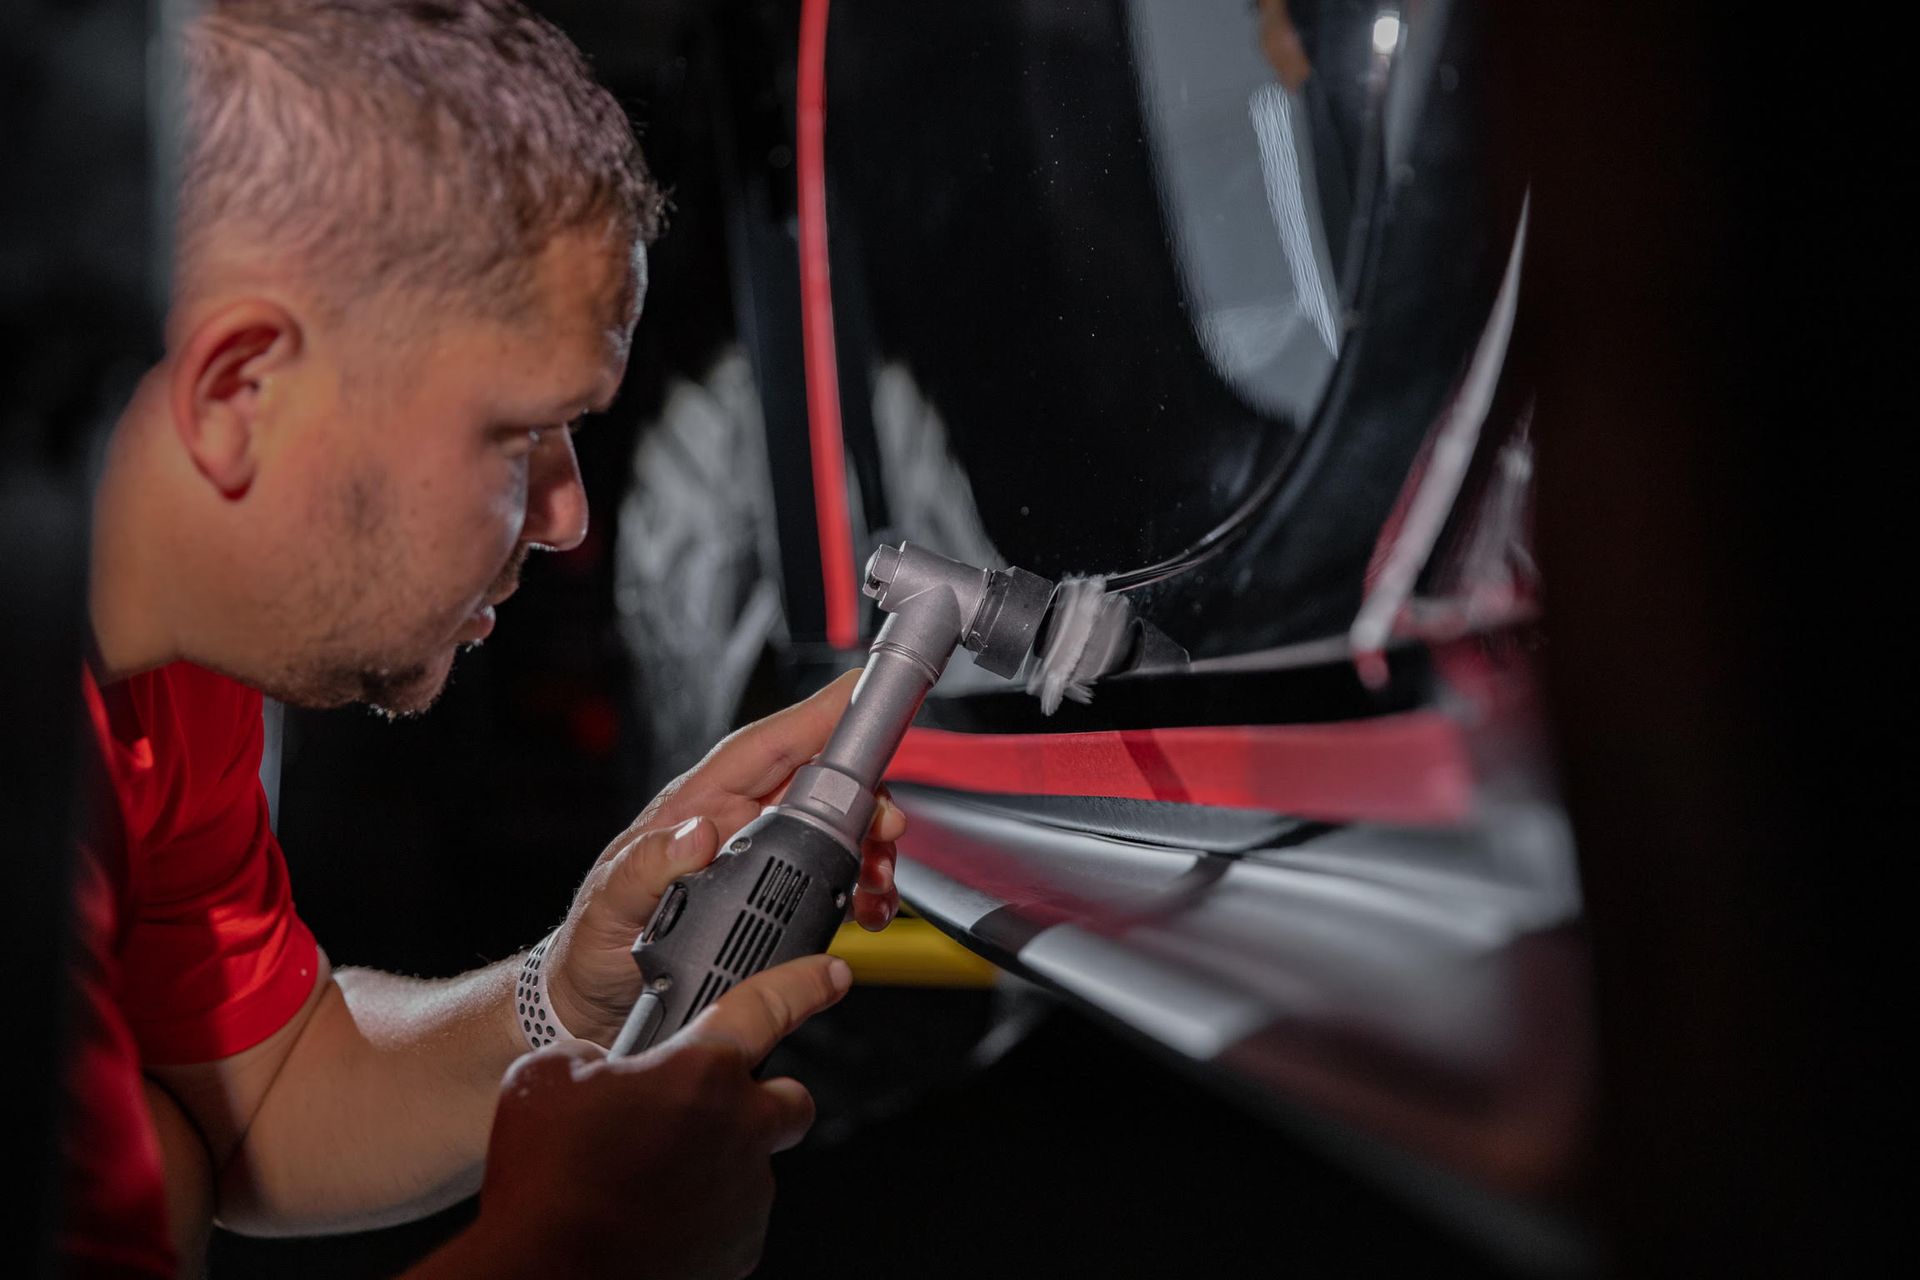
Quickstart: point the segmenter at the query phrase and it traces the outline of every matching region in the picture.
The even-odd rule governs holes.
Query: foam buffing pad
[[[1050,613],[1027,680],[1027,690],[1039,698],[1044,714],[1052,715],[1065,699],[1085,704],[1091,700],[1093,682],[1120,665],[1129,646],[1134,611],[1124,597],[1106,592],[1103,577],[1063,578],[1055,591]]]

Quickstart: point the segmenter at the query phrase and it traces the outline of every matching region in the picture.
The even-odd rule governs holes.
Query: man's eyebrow
[[[609,410],[618,397],[622,384],[622,378],[609,371],[603,380],[597,383],[592,390],[578,400],[582,413],[603,413]]]
[[[556,409],[545,416],[555,421],[570,421],[583,415],[607,412],[618,395],[621,381],[609,375],[570,396],[558,398],[550,402]]]

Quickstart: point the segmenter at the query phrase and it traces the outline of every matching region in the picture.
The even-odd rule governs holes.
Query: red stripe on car
[[[908,732],[887,775],[888,779],[987,793],[1117,797],[1259,809],[1326,821],[1370,821],[1413,824],[1452,824],[1468,817],[1473,797],[1473,770],[1456,724],[1440,713],[1419,711],[1362,721],[1307,725],[1200,726],[1057,734],[976,734],[915,727]]]
[[[857,602],[837,375],[827,233],[824,143],[826,43],[829,0],[803,0],[798,62],[796,155],[803,347],[809,420],[809,433],[828,638],[835,647],[852,648],[858,643]]]

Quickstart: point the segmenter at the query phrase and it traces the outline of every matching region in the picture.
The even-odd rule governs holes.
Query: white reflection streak
[[[1524,199],[1498,296],[1461,383],[1432,432],[1432,454],[1374,585],[1365,597],[1349,631],[1350,646],[1356,655],[1378,655],[1393,635],[1393,628],[1452,511],[1498,388],[1513,328],[1530,211],[1530,190]]]
[[[1401,24],[1398,15],[1389,11],[1384,11],[1376,18],[1373,28],[1372,38],[1375,51],[1381,57],[1389,57],[1396,51],[1399,41]]]
[[[1249,114],[1256,134],[1268,204],[1279,232],[1281,245],[1295,282],[1296,296],[1331,354],[1338,356],[1339,337],[1332,310],[1314,258],[1307,220],[1298,159],[1293,141],[1288,96],[1279,86],[1268,84],[1255,91],[1249,103]]]

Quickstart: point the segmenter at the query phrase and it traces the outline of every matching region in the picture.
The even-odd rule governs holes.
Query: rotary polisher
[[[825,950],[845,916],[876,800],[875,789],[924,699],[958,647],[972,651],[976,665],[1003,677],[1014,678],[1033,653],[1028,685],[1050,714],[1063,696],[1086,701],[1093,680],[1118,672],[1185,664],[1186,653],[1134,613],[1123,597],[1103,592],[1099,578],[1054,582],[1019,569],[992,570],[974,567],[904,543],[880,547],[867,563],[863,590],[887,615],[844,714],[819,758],[797,770],[781,802],[738,831],[707,867],[671,882],[631,950],[643,978],[642,993],[611,1049],[615,1056],[637,1052],[679,1029],[736,984],[772,965]]]

